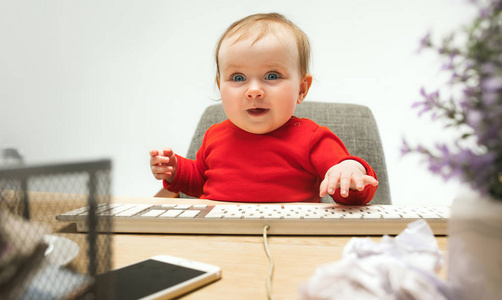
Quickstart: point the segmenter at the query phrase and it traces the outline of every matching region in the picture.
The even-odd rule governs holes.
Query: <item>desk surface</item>
[[[222,279],[187,295],[182,299],[267,299],[266,290],[266,282],[269,266],[269,262],[265,253],[262,236],[188,235],[126,234],[115,234],[113,240],[113,263],[115,268],[134,263],[152,256],[165,254],[199,261],[220,266],[222,270]],[[317,236],[269,236],[268,240],[271,253],[274,259],[275,267],[272,290],[276,299],[299,299],[298,287],[307,282],[314,273],[317,266],[340,260],[343,249],[351,237],[339,236],[335,237]],[[116,203],[212,203],[212,201],[179,199],[150,198],[114,197],[112,201]],[[436,237],[440,249],[446,254],[447,237]],[[439,274],[445,279],[446,265]],[[381,237],[371,237],[377,242]]]

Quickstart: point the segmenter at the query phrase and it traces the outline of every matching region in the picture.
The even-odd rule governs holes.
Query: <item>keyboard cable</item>
[[[269,248],[267,238],[267,232],[270,228],[270,226],[265,224],[263,232],[264,245],[265,251],[269,261],[269,270],[267,278],[267,291],[268,299],[270,300],[274,300],[274,298],[272,292],[272,281],[274,269],[274,262],[271,254]]]

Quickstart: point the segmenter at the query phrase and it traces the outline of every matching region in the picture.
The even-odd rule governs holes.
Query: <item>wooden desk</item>
[[[222,270],[222,279],[184,296],[183,299],[267,299],[266,282],[269,266],[269,262],[265,252],[262,236],[197,235],[136,234],[114,234],[113,239],[113,253],[112,262],[114,268],[125,266],[156,255],[172,255],[220,266]],[[298,287],[307,282],[318,266],[340,260],[343,249],[351,237],[343,236],[269,236],[268,240],[271,253],[275,262],[275,269],[272,288],[275,299],[299,299]],[[175,198],[133,197],[112,197],[113,203],[150,203],[154,204],[177,203],[210,204],[215,202],[203,200],[191,200]],[[68,203],[68,196],[64,195],[45,197],[37,196],[42,200],[30,202],[34,213],[39,205],[46,206],[50,203],[51,216],[36,216],[42,220],[54,220],[55,215],[65,212],[56,203]],[[85,242],[84,235],[77,233],[64,233],[65,237],[73,239],[79,243]],[[440,248],[446,255],[447,237],[436,237]],[[86,197],[72,197],[72,201],[77,207],[81,206]],[[445,279],[446,265],[439,275]],[[371,237],[377,242],[381,237]],[[81,253],[85,247],[81,247]]]
[[[187,295],[182,299],[267,299],[266,284],[269,262],[265,253],[262,236],[186,235],[128,234],[115,234],[113,242],[113,259],[114,267],[121,267],[157,255],[167,254],[208,263],[220,266],[222,270],[222,279]],[[298,289],[300,285],[306,283],[314,273],[317,266],[337,261],[341,258],[343,249],[351,237],[301,236],[268,236],[270,250],[275,262],[275,269],[273,281],[273,293],[276,299],[300,299]],[[112,202],[121,203],[188,203],[201,203],[210,204],[215,202],[201,200],[115,197]],[[436,237],[440,248],[446,254],[447,242],[447,237]],[[445,279],[445,266],[440,275]],[[373,237],[377,242],[381,237]]]

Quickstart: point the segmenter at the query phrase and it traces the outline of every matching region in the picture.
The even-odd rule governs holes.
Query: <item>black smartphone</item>
[[[146,260],[121,268],[101,274],[96,277],[96,287],[99,295],[105,295],[108,300],[110,292],[114,299],[126,300],[131,299],[170,299],[191,291],[221,278],[221,269],[217,266],[176,257],[164,255],[152,257]]]

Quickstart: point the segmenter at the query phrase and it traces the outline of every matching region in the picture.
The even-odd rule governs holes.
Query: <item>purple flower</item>
[[[449,53],[447,63],[443,64],[440,70],[442,71],[449,70],[453,70],[454,68],[454,60],[457,54],[455,52]],[[455,75],[457,74],[455,73],[454,73]]]
[[[490,14],[490,9],[488,8],[482,8],[480,11],[480,16],[483,18],[485,18],[489,16]]]
[[[429,111],[434,107],[438,105],[439,91],[436,91],[428,94],[423,86],[420,90],[420,94],[421,94],[424,100],[422,101],[418,101],[412,104],[412,108],[422,107],[418,114],[420,116],[424,113]]]
[[[488,107],[494,105],[499,97],[499,94],[496,92],[484,92],[481,98],[483,104]]]
[[[480,111],[472,110],[468,110],[466,113],[466,124],[475,129],[478,128],[479,128],[480,124],[483,119],[483,115]]]
[[[459,31],[446,36],[441,44],[432,45],[430,30],[420,41],[419,53],[425,47],[435,49],[445,62],[441,68],[442,72],[448,72],[451,76],[450,82],[442,88],[429,93],[423,86],[420,90],[421,100],[413,103],[412,108],[417,109],[419,117],[426,112],[434,118],[444,118],[448,121],[447,126],[456,126],[458,133],[458,139],[452,146],[447,143],[438,144],[432,149],[419,145],[412,147],[405,141],[401,147],[401,154],[418,153],[424,156],[430,171],[441,176],[445,179],[458,178],[470,184],[478,191],[502,199],[502,189],[494,187],[497,183],[502,172],[502,42],[502,23],[500,22],[502,14],[502,0],[491,0],[483,1],[469,0],[478,7],[480,14],[472,23],[470,27],[464,27]],[[458,46],[457,42],[467,40],[463,46]],[[461,143],[460,140],[474,142],[469,144]],[[443,93],[443,89],[449,89],[448,93]],[[457,39],[461,35],[467,39]],[[449,96],[443,100],[445,94]]]
[[[493,62],[486,62],[488,63],[484,63],[481,65],[481,69],[482,73],[486,74],[487,75],[491,75],[495,73],[496,71],[496,67]],[[501,58],[502,60],[502,57]]]
[[[468,86],[463,89],[463,94],[468,97],[471,97],[475,95],[475,91],[474,88]],[[462,102],[461,103],[462,107],[466,107],[467,101],[469,100],[464,99],[460,101]]]
[[[417,54],[422,52],[423,49],[431,46],[432,45],[431,40],[431,31],[427,32],[425,36],[421,38],[420,42],[419,47],[416,52]]]
[[[409,145],[405,139],[402,139],[402,142],[400,150],[401,156],[403,156],[411,152],[412,150]]]
[[[499,92],[502,88],[502,78],[500,77],[493,76],[482,79],[480,84],[484,92]]]

